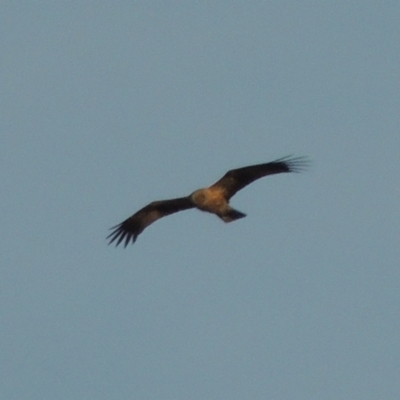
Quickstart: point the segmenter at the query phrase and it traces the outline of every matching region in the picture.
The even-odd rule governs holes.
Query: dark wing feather
[[[190,197],[185,197],[168,200],[155,201],[144,207],[127,219],[121,223],[111,228],[113,230],[109,236],[108,234],[107,239],[110,238],[109,245],[115,241],[117,246],[125,240],[124,247],[128,245],[130,241],[135,242],[139,234],[148,226],[157,220],[165,216],[184,210],[189,209],[194,207]]]
[[[213,188],[217,188],[223,191],[224,195],[227,199],[231,198],[234,194],[257,179],[270,175],[287,172],[300,172],[308,166],[308,160],[304,157],[294,157],[289,156],[267,163],[249,166],[228,171],[221,179],[211,186]]]

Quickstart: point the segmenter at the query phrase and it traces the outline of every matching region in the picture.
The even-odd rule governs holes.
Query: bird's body
[[[269,175],[287,172],[298,172],[308,165],[307,159],[300,157],[293,158],[289,157],[285,157],[276,161],[230,170],[218,181],[209,187],[196,190],[190,196],[167,200],[155,201],[149,204],[118,225],[112,228],[112,232],[108,237],[111,243],[115,241],[117,246],[125,239],[125,248],[130,241],[135,242],[138,236],[145,228],[158,219],[176,212],[194,208],[217,215],[220,218],[225,222],[231,222],[237,219],[245,217],[245,214],[232,208],[229,204],[229,200],[235,193],[254,181],[262,177]]]
[[[236,219],[244,217],[246,215],[234,209],[229,205],[229,201],[221,190],[215,187],[211,186],[212,187],[197,190],[190,195],[190,197],[193,203],[199,210],[215,214],[225,222],[230,222]]]

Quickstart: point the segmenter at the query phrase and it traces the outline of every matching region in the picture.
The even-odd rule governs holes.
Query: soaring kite
[[[228,171],[222,178],[208,188],[198,189],[188,196],[167,200],[154,201],[141,209],[123,222],[111,228],[113,230],[107,238],[110,238],[109,244],[116,242],[116,246],[125,241],[124,246],[126,247],[130,241],[135,242],[138,236],[144,229],[157,220],[168,215],[181,211],[194,208],[207,212],[215,214],[225,222],[231,222],[246,216],[246,214],[232,208],[229,204],[229,199],[246,186],[258,179],[266,176],[280,173],[295,172],[301,172],[308,164],[306,157],[291,157],[289,156],[267,163],[249,166]]]

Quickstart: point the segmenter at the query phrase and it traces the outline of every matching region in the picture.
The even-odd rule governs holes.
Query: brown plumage
[[[124,241],[125,248],[130,241],[135,242],[139,234],[148,226],[160,218],[181,211],[194,208],[215,214],[225,222],[229,222],[247,216],[229,206],[229,199],[246,186],[258,179],[266,176],[280,173],[295,172],[299,172],[309,165],[307,159],[303,157],[285,157],[268,163],[254,165],[246,167],[230,170],[219,180],[208,188],[201,189],[197,190],[188,196],[169,200],[154,201],[141,209],[123,222],[113,227],[111,233],[106,239],[110,238],[109,245],[115,241],[117,246]]]

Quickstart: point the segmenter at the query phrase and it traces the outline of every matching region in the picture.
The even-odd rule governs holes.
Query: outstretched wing
[[[308,166],[308,160],[304,157],[294,157],[288,156],[268,163],[255,165],[231,170],[226,173],[221,179],[210,187],[221,190],[227,199],[231,198],[234,194],[257,179],[270,175],[287,172],[300,172]]]
[[[138,236],[144,229],[155,221],[165,216],[184,210],[195,207],[194,206],[189,196],[180,198],[152,202],[121,223],[111,228],[113,230],[109,236],[108,234],[107,239],[110,238],[109,245],[115,241],[117,246],[123,241],[125,240],[124,247],[126,247],[130,241],[135,242]]]

